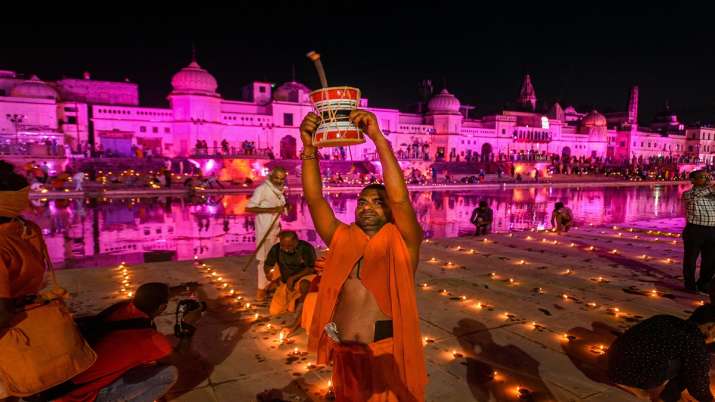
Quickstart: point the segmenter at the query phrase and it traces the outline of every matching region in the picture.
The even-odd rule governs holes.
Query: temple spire
[[[628,107],[628,116],[627,123],[632,126],[636,126],[638,122],[638,115],[639,93],[639,86],[633,86],[631,90]]]
[[[530,75],[526,74],[523,81],[518,101],[521,105],[531,109],[531,111],[535,111],[536,107],[536,97],[534,88],[531,82]]]

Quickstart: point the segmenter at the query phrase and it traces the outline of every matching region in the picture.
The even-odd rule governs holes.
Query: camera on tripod
[[[174,332],[178,338],[187,338],[192,336],[195,332],[196,328],[192,325],[184,321],[184,317],[189,313],[197,311],[204,312],[207,306],[205,302],[192,299],[183,299],[178,302],[176,310]]]

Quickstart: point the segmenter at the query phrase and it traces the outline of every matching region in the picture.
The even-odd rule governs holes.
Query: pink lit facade
[[[172,77],[167,109],[139,106],[139,89],[136,83],[98,81],[85,74],[84,79],[66,79],[45,82],[36,77],[25,79],[10,71],[0,71],[0,154],[20,154],[28,158],[69,159],[82,157],[86,148],[101,150],[104,156],[133,156],[138,147],[146,154],[175,158],[217,154],[242,155],[255,159],[266,158],[269,148],[276,159],[296,159],[301,148],[298,127],[304,115],[313,109],[308,100],[309,88],[295,81],[276,86],[268,82],[254,82],[243,88],[242,100],[231,100],[222,98],[217,80],[194,60]],[[638,127],[638,89],[632,92],[627,112],[607,117],[596,111],[577,111],[571,106],[564,109],[557,103],[546,113],[535,112],[537,100],[531,77],[526,76],[518,98],[519,107],[479,118],[465,117],[470,106],[461,105],[460,101],[445,89],[431,96],[423,113],[408,113],[389,108],[370,107],[366,98],[360,104],[378,116],[383,130],[401,159],[417,161],[464,160],[475,154],[484,163],[505,156],[531,153],[625,161],[635,158],[688,156],[710,164],[715,156],[715,129],[704,127],[685,128],[674,114],[662,113],[651,127]],[[349,148],[347,159],[374,160],[374,150],[370,142]],[[197,141],[205,141],[208,151],[196,150]],[[251,142],[252,151],[246,152],[244,142]],[[228,141],[228,152],[221,146],[224,140]]]

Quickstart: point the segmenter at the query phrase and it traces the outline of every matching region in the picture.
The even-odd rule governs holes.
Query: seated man
[[[121,302],[111,306],[94,318],[92,336],[88,336],[97,355],[97,360],[89,369],[73,378],[70,392],[55,401],[63,402],[155,401],[165,395],[176,382],[178,378],[178,370],[171,362],[172,346],[166,336],[156,330],[153,320],[165,310],[172,294],[178,290],[161,283],[147,283],[139,287],[133,300]],[[199,310],[185,314],[182,323],[193,327],[202,315]],[[187,343],[181,342],[179,347]]]
[[[476,226],[476,230],[475,235],[477,236],[482,235],[486,235],[488,232],[493,220],[493,210],[490,208],[485,200],[479,201],[479,207],[474,209],[470,218],[470,222]]]
[[[674,402],[680,400],[682,392],[687,389],[690,395],[700,402],[712,401],[713,397],[710,390],[710,358],[706,344],[712,342],[715,335],[715,306],[708,304],[697,309],[687,321],[670,315],[656,315],[632,327],[614,341],[607,353],[608,365],[608,376],[612,382],[641,389],[652,389],[668,382],[659,396],[665,402]]]
[[[568,232],[570,228],[573,224],[573,215],[571,209],[567,207],[561,202],[556,202],[552,214],[551,218],[551,222],[552,226],[557,233],[563,232]]]
[[[283,231],[278,234],[279,242],[272,247],[267,256],[264,266],[267,278],[278,279],[279,285],[271,301],[269,311],[271,315],[277,315],[286,312],[298,312],[297,317],[293,326],[297,326],[300,322],[302,304],[310,289],[311,282],[315,276],[316,253],[312,245],[305,241],[299,240],[297,234],[292,231]]]

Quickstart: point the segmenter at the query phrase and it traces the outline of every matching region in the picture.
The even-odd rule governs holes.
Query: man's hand
[[[175,297],[180,295],[184,295],[193,293],[200,289],[202,285],[197,282],[186,282],[170,288],[170,296]]]
[[[198,287],[203,286],[199,283],[194,281],[190,282],[185,282],[180,284],[179,286],[183,287],[185,291],[195,291]]]
[[[279,264],[276,264],[272,266],[264,265],[264,273],[266,277],[269,281],[273,281],[273,272],[280,269],[278,265]]]
[[[312,138],[320,123],[320,119],[314,112],[309,112],[305,117],[302,122],[300,126],[300,130],[301,138],[304,148],[309,148],[314,146]]]
[[[348,119],[357,127],[364,131],[367,136],[374,142],[385,138],[380,130],[376,116],[372,113],[364,110],[356,109],[351,112]]]
[[[183,322],[192,326],[196,327],[196,325],[202,317],[203,313],[200,308],[186,313],[183,317]]]

